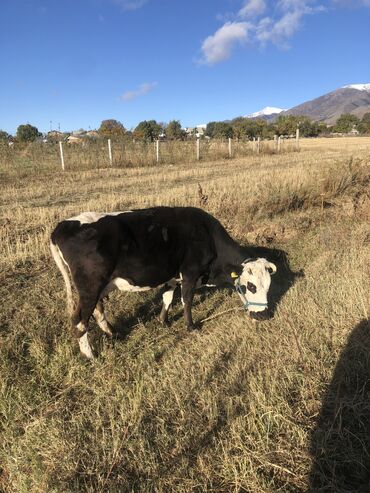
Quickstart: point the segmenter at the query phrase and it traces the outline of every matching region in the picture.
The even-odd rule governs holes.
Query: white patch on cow
[[[135,286],[131,284],[126,280],[122,278],[116,278],[112,280],[110,284],[112,284],[121,291],[134,292],[138,292],[151,290],[153,288],[146,286],[142,287],[138,286]]]
[[[79,345],[81,353],[85,355],[88,359],[93,359],[94,357],[92,350],[92,349],[88,340],[88,335],[86,331],[85,334],[79,338]]]
[[[72,287],[70,278],[71,276],[69,266],[64,257],[59,247],[50,242],[50,247],[52,255],[64,279],[67,297],[67,306],[71,316],[74,308],[73,303]]]
[[[175,289],[176,289],[177,283],[176,279],[172,279],[167,283],[166,283],[169,287],[169,289],[163,293],[162,297],[164,306],[167,312],[172,303]]]
[[[271,276],[268,269],[272,267],[272,264],[263,258],[259,258],[256,260],[243,263],[243,271],[240,277],[240,284],[246,288],[245,296],[248,302],[251,303],[249,310],[253,312],[261,312],[267,308],[267,296],[271,282]],[[254,285],[256,289],[255,294],[248,289],[248,282]],[[258,303],[263,305],[261,306],[257,305],[253,305],[253,303]],[[244,302],[243,297],[240,296],[243,302]]]
[[[162,297],[163,299],[163,303],[166,310],[167,311],[171,305],[173,300],[174,290],[169,290],[164,293]]]
[[[79,221],[81,225],[82,224],[91,224],[96,222],[102,218],[108,216],[116,216],[120,214],[129,213],[133,211],[118,211],[116,212],[108,212],[104,213],[96,212],[85,212],[73,217],[66,219],[68,221]]]

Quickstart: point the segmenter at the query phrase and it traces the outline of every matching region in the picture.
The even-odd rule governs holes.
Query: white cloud
[[[266,7],[266,5],[265,0],[246,0],[241,8],[238,13],[238,16],[244,19],[260,15],[265,11]]]
[[[232,51],[236,44],[241,43],[247,40],[250,24],[246,22],[227,22],[212,35],[206,38],[202,44],[203,62],[212,65],[228,59],[231,55]]]
[[[140,8],[148,1],[146,0],[113,0],[114,3],[118,5],[124,10],[130,11],[139,9]]]
[[[139,86],[136,90],[127,91],[119,98],[124,101],[131,101],[135,99],[148,93],[153,90],[156,85],[157,87],[157,82],[151,82],[147,83],[144,83]]]
[[[275,2],[267,0],[239,0],[242,4],[240,9],[230,17],[237,20],[227,22],[212,35],[208,36],[202,43],[203,60],[210,65],[221,62],[230,57],[236,44],[246,41],[251,45],[259,45],[263,46],[268,43],[272,43],[282,48],[288,48],[288,41],[302,26],[304,16],[327,10],[316,0],[279,0]],[[244,22],[238,22],[237,19],[244,19]],[[370,2],[370,0],[360,0],[364,2]],[[268,15],[264,14],[268,10]]]
[[[276,45],[284,48],[288,48],[287,40],[293,36],[298,31],[302,24],[303,17],[307,15],[313,14],[326,11],[324,6],[316,4],[315,0],[280,0],[278,6],[282,14],[280,18],[275,18],[272,22],[264,24],[260,23],[257,27],[257,39],[262,43],[269,41],[273,42]]]
[[[292,37],[295,32],[299,29],[301,23],[301,19],[304,14],[301,10],[298,10],[285,13],[280,19],[275,21],[265,17],[257,26],[256,35],[257,40],[263,44],[264,44],[270,41],[277,45],[284,47],[287,47],[286,40]]]

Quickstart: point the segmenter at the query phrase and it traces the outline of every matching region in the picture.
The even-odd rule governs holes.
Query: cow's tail
[[[67,308],[70,315],[72,316],[74,309],[74,305],[73,300],[71,279],[69,273],[69,267],[63,256],[61,251],[57,244],[54,244],[51,240],[50,247],[52,255],[64,279],[67,297]]]

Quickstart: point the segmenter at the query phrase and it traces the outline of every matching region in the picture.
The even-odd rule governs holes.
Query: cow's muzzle
[[[267,308],[262,311],[251,311],[249,312],[252,319],[253,318],[255,320],[260,320],[258,321],[267,320],[269,317],[269,312]]]

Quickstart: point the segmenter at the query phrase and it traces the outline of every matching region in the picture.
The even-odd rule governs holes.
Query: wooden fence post
[[[158,165],[160,158],[160,152],[159,139],[157,139],[156,144],[156,161]]]
[[[109,156],[110,166],[112,166],[112,152],[111,143],[111,139],[108,139],[108,152]]]
[[[276,134],[274,136],[274,147],[276,153],[278,150],[278,138]]]
[[[60,140],[59,144],[61,160],[62,168],[63,172],[65,170],[65,166],[64,159],[62,143]]]
[[[278,153],[280,153],[281,149],[281,136],[278,136],[277,147]]]
[[[232,158],[232,140],[229,136],[228,144],[229,158]]]
[[[200,140],[201,139],[197,138],[196,145],[196,158],[199,162],[200,158]]]
[[[260,136],[258,136],[257,143],[257,154],[261,153],[260,152]]]
[[[297,125],[296,134],[296,149],[299,150],[300,148],[300,144],[299,140],[300,136],[300,130],[298,126]]]

